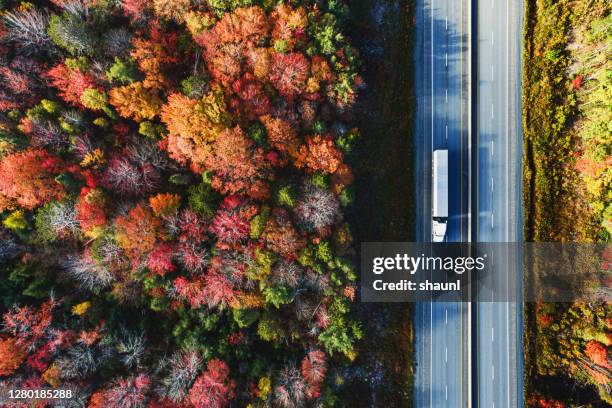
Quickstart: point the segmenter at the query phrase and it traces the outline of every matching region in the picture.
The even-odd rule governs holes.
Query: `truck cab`
[[[432,242],[444,242],[446,239],[448,216],[448,150],[443,149],[433,151],[432,161]]]

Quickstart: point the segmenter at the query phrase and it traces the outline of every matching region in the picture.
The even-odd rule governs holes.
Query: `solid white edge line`
[[[431,12],[430,11],[431,17],[430,25],[431,43],[430,47],[431,59],[431,150],[433,153],[434,139],[434,11],[434,0],[431,0],[430,6]],[[433,309],[431,301],[429,304],[430,310],[430,382],[429,386],[430,396],[430,406],[433,406],[433,392],[432,388],[433,380]]]
[[[508,102],[508,106],[510,106],[509,80],[509,67],[510,59],[509,55],[510,49],[510,16],[509,18],[510,11],[509,0],[506,4],[506,63],[506,97]],[[510,141],[509,132],[509,116],[507,111],[506,113],[506,131],[507,137],[506,137],[508,146],[507,150],[506,171],[507,176],[506,181],[507,186],[506,191],[506,219],[509,223],[509,187],[508,178],[510,157],[509,156],[509,145]],[[510,360],[508,360],[507,381],[507,402],[509,408],[510,406],[510,392],[511,394],[510,385]],[[507,301],[506,306],[506,327],[508,338],[510,334],[509,322],[510,318],[509,313],[509,304]],[[508,359],[510,359],[510,342],[506,340],[508,353]],[[509,226],[506,227],[506,241],[509,242]],[[509,285],[506,285],[507,291]],[[508,274],[506,274],[507,280],[508,278]]]

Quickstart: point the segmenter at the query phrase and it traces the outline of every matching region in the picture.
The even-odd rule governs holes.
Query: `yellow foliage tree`
[[[192,99],[184,95],[176,93],[170,95],[167,103],[162,107],[161,119],[166,125],[169,132],[168,143],[168,151],[171,157],[180,163],[184,164],[190,161],[196,170],[200,169],[210,153],[210,144],[220,132],[227,128],[229,120],[223,95],[219,89],[213,89],[199,100]]]
[[[148,119],[153,119],[159,112],[162,105],[162,102],[158,95],[156,90],[144,86],[142,82],[136,82],[125,86],[114,88],[109,92],[110,98],[110,102],[123,118],[131,118],[137,122]]]

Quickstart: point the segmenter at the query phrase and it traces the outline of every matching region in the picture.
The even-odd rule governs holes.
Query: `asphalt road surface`
[[[416,159],[415,163],[417,240],[424,242],[431,241],[431,153],[437,149],[449,149],[449,218],[447,230],[448,241],[468,241],[468,152],[468,90],[469,56],[468,52],[469,0],[417,0],[416,8],[415,79],[416,112],[415,137]],[[416,369],[414,397],[416,407],[467,407],[470,389],[468,380],[470,372],[469,345],[467,339],[469,328],[469,303],[421,302],[415,306],[415,349]]]
[[[522,2],[505,0],[484,0],[477,3],[477,89],[477,133],[475,161],[476,204],[478,217],[475,221],[474,236],[479,242],[516,242],[522,240],[521,193],[521,154],[522,150],[520,104],[520,66],[522,14]],[[523,407],[522,383],[522,307],[516,302],[509,302],[514,296],[504,292],[510,286],[507,280],[519,274],[506,273],[508,269],[518,267],[507,259],[491,259],[499,269],[485,297],[494,302],[482,302],[475,304],[476,329],[473,338],[477,341],[475,350],[477,369],[474,406],[497,408]]]

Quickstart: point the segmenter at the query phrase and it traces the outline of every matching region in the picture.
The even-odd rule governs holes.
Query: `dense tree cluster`
[[[361,84],[356,53],[341,31],[347,7],[339,1],[277,1],[59,0],[24,2],[8,0],[0,5],[0,312],[0,389],[53,387],[73,390],[72,406],[121,407],[333,406],[341,383],[342,365],[354,359],[361,329],[350,313],[355,294],[352,242],[342,211],[352,202],[350,159],[358,131],[350,127],[351,109]],[[0,406],[22,406],[1,393]]]
[[[578,119],[576,125],[576,133],[579,138],[577,149],[577,158],[576,167],[586,187],[589,202],[601,229],[600,236],[605,241],[612,241],[612,198],[610,193],[612,189],[612,139],[610,125],[612,121],[612,61],[606,51],[612,44],[612,8],[610,6],[599,14],[595,14],[585,30],[580,32],[579,43],[572,56],[577,62],[578,69],[571,84],[577,96]]]
[[[609,403],[612,401],[612,360],[612,321],[610,317],[612,307],[608,304],[538,304],[537,313],[538,334],[537,339],[538,354],[537,369],[540,375],[556,375],[565,373],[580,382],[590,383],[598,389],[601,399]]]
[[[524,81],[523,86],[524,131],[527,153],[525,180],[531,187],[524,187],[525,201],[527,239],[538,241],[610,242],[612,238],[612,105],[612,61],[609,50],[612,45],[612,5],[608,0],[566,2],[531,2],[527,14],[538,18],[526,20]],[[553,378],[562,383],[575,382],[572,386],[596,388],[602,406],[612,404],[612,374],[609,357],[612,350],[612,308],[606,294],[592,301],[583,300],[573,304],[527,304],[531,321],[526,325],[537,329],[526,336],[530,359],[527,363],[536,369],[528,371],[540,379]],[[542,387],[533,389],[533,406],[549,407],[581,405],[585,402],[567,400]],[[603,270],[608,270],[609,254],[605,254]],[[602,286],[609,286],[609,282],[602,282]]]

